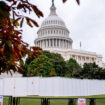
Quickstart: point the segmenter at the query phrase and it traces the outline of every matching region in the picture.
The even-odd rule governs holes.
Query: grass
[[[38,96],[29,96],[30,98],[28,100],[26,96],[26,98],[20,98],[20,105],[41,105],[41,99],[35,99],[31,99],[31,97],[34,98],[33,97],[37,98],[35,97],[41,98]],[[68,100],[60,99],[51,99],[50,101],[50,105],[68,105]],[[88,96],[74,97],[41,97],[43,98],[105,98],[105,95],[96,95],[94,96]],[[96,105],[105,105],[105,99],[96,99]],[[9,98],[4,98],[3,103],[3,105],[8,105],[8,102]],[[89,99],[87,99],[86,104],[87,105],[89,105]],[[77,99],[75,101],[75,105],[77,105]]]

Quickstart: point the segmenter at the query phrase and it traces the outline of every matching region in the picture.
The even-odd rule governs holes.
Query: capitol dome
[[[45,50],[54,49],[71,49],[72,47],[72,42],[73,42],[71,38],[69,38],[69,33],[70,33],[68,29],[67,29],[65,24],[63,20],[59,17],[57,16],[56,11],[56,7],[54,5],[53,3],[50,9],[50,14],[42,23],[40,28],[37,33],[38,34],[38,38],[37,39],[36,38],[34,42],[36,47],[37,46],[38,46]]]

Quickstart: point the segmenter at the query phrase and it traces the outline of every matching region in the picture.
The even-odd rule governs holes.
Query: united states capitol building
[[[81,50],[73,49],[72,47],[73,41],[70,36],[70,33],[66,26],[64,22],[61,18],[57,16],[56,12],[56,8],[53,2],[52,1],[52,5],[50,9],[50,13],[48,17],[43,21],[40,28],[37,33],[38,35],[39,36],[35,39],[34,44],[35,42],[35,46],[39,46],[40,47],[44,50],[48,50],[48,51],[61,54],[65,60],[69,60],[71,58],[75,59],[81,66],[85,63],[91,63],[95,62],[97,64],[101,67],[104,67],[105,69],[105,64],[102,60],[102,56],[97,54],[94,52],[90,52]]]

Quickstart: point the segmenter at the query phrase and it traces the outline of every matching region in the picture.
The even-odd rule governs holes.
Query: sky
[[[73,49],[80,49],[80,41],[81,43],[81,50],[89,51],[94,52],[103,56],[103,61],[105,62],[105,25],[105,0],[80,0],[80,5],[77,5],[76,1],[74,0],[67,0],[67,2],[66,3],[62,3],[62,0],[55,0],[55,4],[57,11],[56,9],[57,14],[65,23],[67,28],[69,29],[70,33],[70,37],[72,38],[73,42]],[[30,2],[34,4],[43,12],[44,16],[43,18],[38,19],[33,12],[31,15],[26,14],[30,17],[34,19],[38,22],[39,26],[40,26],[43,20],[48,17],[48,16],[50,12],[51,2],[53,0],[29,0]],[[34,46],[34,41],[37,36],[37,30],[41,27],[36,28],[36,27],[31,28],[25,24],[24,23],[23,30],[23,40],[29,44],[30,46]]]

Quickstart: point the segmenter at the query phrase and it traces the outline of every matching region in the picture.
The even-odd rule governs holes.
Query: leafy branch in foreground
[[[34,5],[28,2],[28,0],[5,0],[7,1],[3,0],[5,1],[0,1],[0,73],[5,72],[11,72],[11,70],[16,71],[23,71],[19,64],[23,62],[23,58],[28,54],[29,56],[33,56],[34,58],[39,55],[35,52],[38,51],[41,53],[41,49],[36,47],[28,48],[29,45],[22,40],[22,30],[17,30],[18,26],[22,27],[24,19],[26,19],[27,24],[32,27],[33,26],[34,25],[38,27],[38,25],[36,21],[28,17],[21,15],[21,12],[25,13],[29,12],[34,11],[37,16],[39,17],[43,16],[42,12]],[[32,22],[33,24],[32,26]]]

